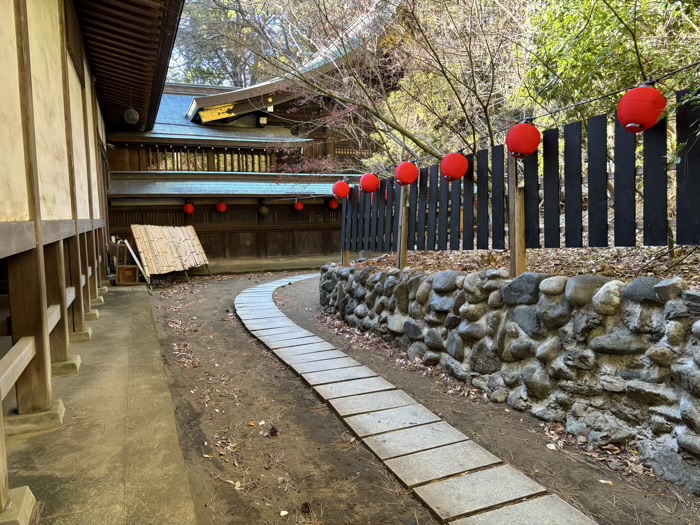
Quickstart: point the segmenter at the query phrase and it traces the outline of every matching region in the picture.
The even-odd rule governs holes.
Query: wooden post
[[[36,354],[15,383],[18,413],[22,414],[50,410],[52,405],[51,372],[46,297],[46,284],[43,265],[44,265],[43,248],[35,248],[8,258],[8,279],[13,345],[24,336],[33,336],[35,340]]]
[[[401,186],[400,207],[401,212],[399,216],[398,234],[397,265],[398,269],[404,269],[407,263],[408,255],[408,236],[409,224],[408,226],[409,216],[408,200],[410,188],[409,184]]]
[[[44,264],[42,221],[34,114],[27,6],[26,0],[14,0],[19,72],[20,105],[29,210],[34,224],[37,247],[7,258],[9,294],[13,344],[24,336],[34,336],[36,354],[16,382],[17,409],[20,414],[48,410],[52,407],[51,373]]]
[[[510,253],[514,254],[515,264],[515,273],[514,278],[527,271],[526,250],[525,221],[525,196],[523,187],[516,188],[515,213],[515,251]],[[513,259],[513,255],[511,258],[511,265]]]
[[[69,357],[69,331],[66,301],[66,289],[63,242],[59,241],[47,245],[44,249],[45,269],[47,288],[47,306],[59,304],[61,315],[59,322],[50,333],[50,342],[51,362],[66,362]]]
[[[5,509],[7,505],[9,497],[9,482],[7,464],[7,460],[5,440],[3,416],[2,411],[0,411],[0,511]]]
[[[72,305],[72,310],[73,322],[72,331],[77,332],[83,332],[85,329],[84,319],[85,309],[85,303],[83,291],[81,284],[81,278],[82,270],[81,266],[80,234],[78,234],[68,239],[69,253],[69,262],[70,282],[71,286],[75,287],[75,298]]]
[[[79,234],[79,244],[81,265],[80,292],[83,297],[83,301],[84,311],[86,314],[92,310],[90,298],[90,280],[88,275],[89,273],[90,260],[88,256],[87,237],[86,233]]]
[[[100,285],[100,275],[99,262],[97,250],[96,233],[95,229],[86,233],[88,260],[91,264],[92,268],[92,274],[88,277],[89,287],[89,294],[91,299],[96,299],[98,296],[98,289]]]
[[[510,264],[510,277],[514,278],[526,271],[525,231],[524,210],[524,188],[517,188],[517,161],[514,157],[508,156],[508,221]]]

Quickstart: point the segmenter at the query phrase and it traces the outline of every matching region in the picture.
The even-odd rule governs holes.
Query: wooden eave
[[[91,74],[95,80],[95,87],[106,128],[111,131],[126,130],[150,131],[154,125],[183,6],[184,0],[80,0],[74,0]],[[124,119],[124,113],[130,106],[137,110],[141,118],[136,126],[128,125]]]

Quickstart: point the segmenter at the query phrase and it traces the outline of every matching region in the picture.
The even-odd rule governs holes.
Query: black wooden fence
[[[608,142],[609,118],[606,114],[590,118],[585,124],[577,122],[544,131],[540,151],[520,162],[525,198],[525,234],[527,248],[559,248],[563,239],[565,247],[648,246],[666,246],[670,234],[679,245],[700,245],[700,106],[679,105],[675,116],[676,146],[673,158],[669,158],[669,146],[673,144],[665,118],[639,138],[624,129],[615,118],[612,146]],[[441,177],[438,165],[421,169],[418,182],[409,188],[408,250],[439,250],[506,249],[507,204],[506,153],[503,144],[469,155],[469,172],[462,180],[450,183]],[[381,181],[380,189],[374,194],[363,194],[356,185],[343,203],[342,244],[344,251],[397,251],[400,189],[393,179]],[[669,216],[668,187],[675,176],[675,219]],[[608,179],[614,187],[614,201],[608,202]],[[641,166],[637,167],[637,154],[641,149]],[[563,167],[560,161],[560,144],[563,148]],[[585,146],[587,162],[582,161]],[[614,159],[610,167],[608,157]]]

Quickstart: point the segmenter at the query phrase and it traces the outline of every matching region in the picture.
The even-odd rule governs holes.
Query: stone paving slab
[[[582,525],[596,525],[595,522],[557,496],[551,495],[544,496],[518,503],[452,522],[451,525]]]
[[[300,328],[298,329],[292,329],[281,333],[269,335],[267,334],[258,336],[264,343],[270,342],[274,342],[287,340],[294,339],[299,339],[305,337],[318,337],[312,333]]]
[[[237,310],[256,310],[265,309],[274,310],[278,310],[274,302],[270,301],[248,300],[244,301],[237,301],[234,305]]]
[[[262,313],[271,314],[278,314],[282,313],[278,309],[267,306],[248,306],[234,305],[235,313],[240,314],[258,314]]]
[[[359,362],[349,357],[343,357],[343,358],[303,363],[294,364],[290,366],[299,374],[329,370],[342,369],[346,368],[362,366]]]
[[[416,404],[418,403],[402,390],[391,390],[335,399],[331,399],[329,402],[334,410],[342,417],[369,412]]]
[[[466,436],[444,421],[411,428],[404,429],[365,438],[364,442],[379,458],[383,460],[462,441],[468,440]]]
[[[387,460],[385,464],[408,488],[416,485],[477,469],[501,463],[500,459],[472,441],[465,441],[453,444]]]
[[[344,420],[359,437],[363,437],[390,431],[436,422],[442,420],[437,415],[422,405],[417,404],[395,408],[348,417]]]
[[[262,313],[260,314],[244,314],[246,315],[239,314],[238,316],[241,321],[245,324],[251,322],[257,322],[255,323],[278,321],[285,320],[284,316],[278,315],[271,315]]]
[[[295,327],[296,325],[290,321],[278,320],[280,321],[276,321],[250,322],[246,323],[246,328],[252,331],[261,330],[270,328]]]
[[[493,507],[524,498],[544,493],[546,489],[514,468],[508,465],[504,465],[454,478],[416,487],[414,491],[419,498],[435,512],[443,520],[467,515],[487,510]]]
[[[289,332],[290,328],[288,327],[283,327],[279,328],[265,329],[255,330],[251,330],[251,332],[254,336],[259,337],[268,335],[272,335]]]
[[[290,366],[295,364],[315,362],[339,358],[348,357],[345,353],[336,349],[326,351],[322,351],[306,354],[301,354],[287,357],[283,360]]]
[[[273,350],[275,354],[285,361],[286,361],[288,357],[317,352],[320,352],[330,350],[335,350],[335,348],[332,344],[325,342],[304,345],[294,347],[277,349]]]
[[[265,343],[270,349],[274,350],[284,348],[289,348],[299,346],[307,345],[317,343],[324,343],[325,341],[317,336],[313,335],[311,336],[307,336],[291,339],[280,341],[266,341],[262,338]]]
[[[322,371],[313,372],[302,374],[302,378],[311,386],[340,382],[377,376],[377,374],[366,366],[356,366],[358,367],[345,368]]]
[[[361,379],[343,382],[317,386],[313,388],[324,400],[355,395],[364,393],[375,392],[385,390],[392,390],[397,387],[380,377],[373,377],[371,378]]]

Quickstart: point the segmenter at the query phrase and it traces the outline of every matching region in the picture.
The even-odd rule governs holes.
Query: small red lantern
[[[348,197],[351,191],[350,185],[346,182],[341,180],[336,182],[333,187],[332,191],[336,198],[340,199],[344,199]]]
[[[334,210],[338,209],[339,205],[339,204],[338,200],[334,199],[331,199],[329,203],[329,208],[333,210]]]
[[[195,210],[195,208],[193,204],[189,202],[183,206],[183,212],[187,215],[193,215]]]
[[[662,93],[650,85],[643,85],[643,86],[635,88],[625,93],[618,103],[617,116],[620,122],[628,132],[634,133],[638,133],[653,127],[657,124],[665,109],[667,103],[666,99]]]
[[[414,164],[410,162],[401,162],[396,168],[395,173],[395,177],[398,184],[402,186],[405,185],[410,185],[416,182],[418,178],[419,172],[418,168]]]
[[[506,146],[513,157],[518,158],[523,158],[534,154],[537,150],[541,142],[541,136],[539,130],[529,122],[517,124],[510,129],[506,138]]]
[[[373,174],[368,174],[363,175],[360,179],[359,183],[361,190],[367,193],[372,193],[378,190],[380,186],[380,182],[377,176]]]
[[[220,213],[225,213],[227,210],[227,204],[221,201],[216,204],[216,211]]]
[[[298,211],[302,211],[304,208],[304,204],[301,202],[297,202],[299,201],[295,202],[293,206],[294,210]]]
[[[443,158],[440,165],[441,172],[446,180],[451,181],[459,180],[465,176],[469,167],[469,163],[466,157],[458,153],[450,153]]]

